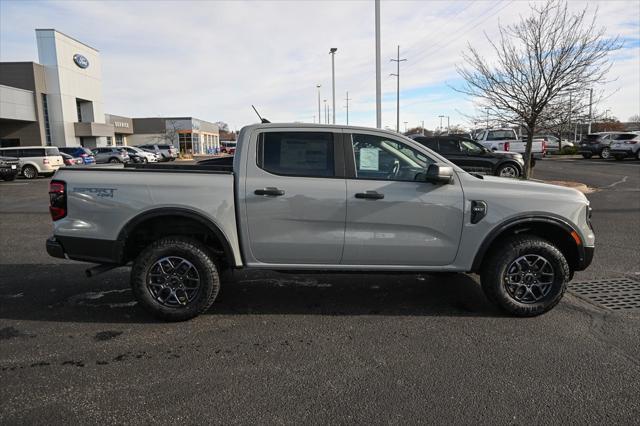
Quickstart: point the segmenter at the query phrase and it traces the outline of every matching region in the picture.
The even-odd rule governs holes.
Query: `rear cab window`
[[[262,169],[272,174],[286,176],[311,177],[336,177],[334,133],[330,132],[284,132],[264,132],[259,135],[257,150],[257,166]]]

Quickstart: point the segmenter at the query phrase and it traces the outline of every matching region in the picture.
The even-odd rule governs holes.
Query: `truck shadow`
[[[254,271],[234,274],[223,286],[215,303],[204,315],[210,316],[261,315],[328,315],[447,316],[503,316],[500,312],[487,302],[477,282],[470,276],[462,274],[288,274],[269,272]],[[129,287],[129,268],[119,268],[90,279],[85,278],[84,271],[87,265],[0,265],[0,319],[63,322],[158,323],[137,305]]]

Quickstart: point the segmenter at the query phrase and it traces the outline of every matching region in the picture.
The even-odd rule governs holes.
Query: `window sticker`
[[[360,148],[359,153],[360,162],[359,163],[359,170],[366,170],[379,171],[379,148]]]

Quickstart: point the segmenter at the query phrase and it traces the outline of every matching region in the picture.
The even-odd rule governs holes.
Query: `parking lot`
[[[119,268],[89,280],[84,274],[87,264],[54,259],[45,254],[44,241],[51,233],[47,193],[49,179],[20,180],[0,183],[0,423],[186,423],[511,423],[637,423],[640,413],[640,308],[609,310],[577,295],[579,283],[572,286],[558,307],[542,317],[519,319],[503,315],[486,301],[475,277],[458,274],[424,275],[299,275],[268,273],[239,273],[224,288],[210,312],[186,323],[163,323],[155,321],[136,306],[128,286],[128,268]],[[589,185],[597,240],[594,262],[588,270],[576,273],[574,283],[625,278],[640,293],[640,162],[569,159],[540,160],[535,170],[536,179],[576,181]]]

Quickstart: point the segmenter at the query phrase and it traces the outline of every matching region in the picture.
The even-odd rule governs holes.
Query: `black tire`
[[[154,316],[165,321],[184,321],[195,317],[206,311],[213,303],[220,289],[220,281],[217,267],[211,255],[205,246],[198,241],[188,238],[176,236],[177,237],[166,237],[156,241],[143,250],[134,262],[131,273],[131,284],[134,295],[142,307]],[[170,296],[166,297],[164,303],[152,293],[159,285],[147,285],[147,278],[151,283],[150,273],[160,259],[169,257],[176,257],[187,261],[197,273],[199,280],[199,286],[192,299],[179,306],[168,306]],[[176,304],[178,297],[176,293],[181,289],[176,289],[174,280],[172,290],[167,286],[156,292],[159,297],[165,289],[173,293]],[[180,267],[174,267],[172,276]],[[183,291],[183,295],[187,297],[187,293]],[[168,281],[163,277],[164,282]]]
[[[109,163],[121,163],[121,161],[117,158],[113,157],[109,159]]]
[[[614,155],[614,157],[616,161],[620,161],[624,160],[625,156],[621,155]]]
[[[22,169],[22,174],[24,178],[29,179],[34,179],[38,177],[38,173],[37,170],[34,166],[30,165],[25,165]]]
[[[518,178],[522,173],[520,167],[515,163],[508,162],[499,166],[496,170],[495,176],[497,176],[514,178]]]
[[[6,181],[13,181],[16,179],[17,175],[17,173],[10,173],[12,174],[8,174],[0,175],[0,178]]]
[[[511,237],[503,241],[496,249],[489,253],[481,272],[481,284],[486,297],[493,303],[511,315],[522,317],[529,317],[543,314],[557,305],[563,296],[571,275],[571,270],[565,258],[558,248],[542,238],[530,235],[520,235]],[[507,283],[507,269],[516,264],[516,260],[520,259],[525,256],[543,258],[551,268],[551,276],[547,289],[543,292],[538,288],[528,287],[523,283],[527,280],[522,279],[522,284],[516,284],[509,290]],[[540,298],[535,300],[519,300],[517,293],[524,287],[527,293],[534,297],[534,290],[539,294]],[[534,270],[525,274],[531,286],[536,279]],[[513,290],[514,286],[518,290]]]
[[[610,159],[611,157],[611,155],[610,148],[606,147],[602,149],[599,155],[601,159]]]
[[[591,159],[593,155],[594,154],[588,153],[582,153],[583,158],[586,159]]]
[[[640,149],[638,149],[638,151],[636,153],[636,159],[639,160],[640,160]]]

